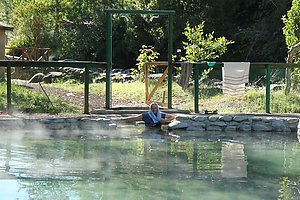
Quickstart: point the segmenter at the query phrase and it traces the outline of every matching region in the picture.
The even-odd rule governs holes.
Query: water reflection
[[[223,142],[222,145],[222,152],[221,150],[222,158],[222,177],[227,178],[242,178],[247,177],[247,162],[246,157],[244,151],[244,145],[240,143],[234,142]]]
[[[11,157],[11,141],[9,140],[7,140],[6,147],[6,156],[5,167],[5,171],[8,172],[10,168],[9,161],[10,163]]]
[[[300,143],[294,138],[266,134],[246,136],[232,134],[224,135],[217,133],[212,137],[201,135],[201,138],[193,137],[185,137],[183,132],[180,138],[176,137],[167,137],[160,132],[140,130],[131,131],[126,129],[124,133],[103,133],[96,135],[81,133],[81,137],[43,137],[35,138],[24,134],[21,140],[13,135],[2,133],[3,137],[0,141],[0,185],[2,189],[6,184],[14,185],[5,191],[0,190],[0,195],[6,195],[7,199],[146,199],[199,199],[200,194],[203,199],[275,199],[282,195],[297,196],[300,171]]]

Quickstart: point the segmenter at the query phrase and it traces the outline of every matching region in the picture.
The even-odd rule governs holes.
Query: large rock
[[[169,129],[185,129],[189,126],[188,125],[187,123],[175,120],[173,121],[168,125],[169,127]]]
[[[242,124],[239,128],[240,131],[251,131],[252,129],[251,125],[247,124]]]
[[[206,123],[202,122],[198,122],[194,121],[190,123],[192,125],[190,126],[201,127],[206,127]]]
[[[232,121],[233,117],[228,115],[223,115],[225,116],[220,116],[219,119],[221,121],[229,122]]]
[[[261,121],[266,122],[271,122],[275,119],[272,117],[266,117]]]
[[[221,121],[222,122],[218,121],[216,122],[212,122],[208,125],[214,126],[218,126],[223,127],[227,126],[227,124],[225,122]]]
[[[285,126],[284,122],[280,120],[275,120],[277,121],[272,121],[272,123],[271,123],[273,131],[278,131],[278,132],[283,130],[285,127]]]
[[[201,127],[200,127],[191,126],[187,127],[186,131],[205,131],[205,128]]]
[[[63,72],[49,72],[46,76],[45,74],[44,81],[46,83],[52,83],[54,79],[58,79],[63,77],[64,76]]]
[[[266,123],[254,123],[253,126],[253,130],[256,131],[272,131],[272,126],[270,124]]]
[[[31,83],[36,83],[43,82],[43,80],[45,76],[43,73],[38,73],[34,75],[28,82]]]
[[[219,118],[219,116],[217,115],[212,115],[208,117],[208,120],[212,122],[214,122],[218,120]]]
[[[176,117],[176,119],[180,121],[185,120],[190,120],[191,116],[190,118],[190,115],[182,114],[178,114]]]
[[[207,128],[207,131],[222,131],[222,127],[213,125],[209,125]]]
[[[233,121],[237,122],[248,121],[249,121],[249,118],[245,116],[234,116],[233,119]]]
[[[237,130],[237,126],[230,125],[226,127],[225,127],[224,131],[226,132],[230,132],[235,131]]]
[[[194,116],[196,117],[192,118],[193,121],[200,122],[206,121],[208,119],[207,116]]]
[[[288,124],[295,124],[299,122],[299,119],[297,118],[288,118],[287,120]]]

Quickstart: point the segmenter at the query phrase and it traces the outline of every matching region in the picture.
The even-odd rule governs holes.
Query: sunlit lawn
[[[266,103],[265,88],[247,88],[246,93],[239,96],[223,96],[221,89],[201,85],[199,89],[199,111],[203,112],[206,110],[211,111],[218,110],[219,113],[265,113],[266,108],[265,101]],[[284,91],[272,91],[271,96],[271,112],[276,113],[296,113],[300,112],[300,95],[296,92],[292,92],[287,97],[284,93]],[[139,80],[134,82],[122,83],[112,83],[112,98],[119,98],[128,99],[134,102],[145,102],[145,84]],[[175,108],[193,111],[194,109],[194,90],[193,86],[189,86],[184,92],[176,82],[173,82],[172,101],[172,106]],[[84,92],[84,85],[76,83],[57,83],[52,85],[59,87],[63,87],[76,92]],[[163,85],[159,87],[152,100],[162,102],[163,100],[163,94],[165,91],[165,97],[164,102],[167,102],[167,84],[163,82]],[[105,95],[105,83],[92,83],[90,86],[90,92]],[[150,82],[149,92],[154,86],[154,82]]]

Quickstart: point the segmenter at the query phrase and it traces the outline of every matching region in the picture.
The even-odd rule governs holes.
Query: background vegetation
[[[34,90],[31,90],[23,86],[13,85],[12,90],[12,106],[14,111],[17,112],[21,111],[27,113],[48,113],[52,114],[63,113],[76,113],[81,112],[82,108],[80,106],[71,104],[53,96],[51,98],[51,102],[49,102],[48,97],[43,94]],[[0,110],[6,110],[6,83],[2,82],[0,84]]]
[[[190,61],[208,60],[221,61],[284,62],[287,55],[287,50],[299,42],[300,0],[254,0],[250,1],[230,0],[211,0],[175,0],[171,1],[155,0],[130,1],[126,0],[99,1],[93,0],[2,0],[0,4],[0,20],[16,27],[14,31],[10,36],[9,47],[51,47],[53,59],[64,59],[104,61],[105,57],[106,28],[105,9],[172,9],[176,11],[174,22],[174,49],[175,59],[186,59]],[[139,15],[128,14],[120,15],[114,14],[113,19],[113,67],[128,68],[138,67],[137,58],[141,61],[146,61],[154,59],[167,60],[167,16]],[[222,96],[221,91],[203,80],[205,84],[201,85],[201,105],[203,109],[216,109],[226,112],[265,112],[265,102],[264,91],[252,86],[244,96],[230,98]],[[292,73],[294,91],[285,96],[281,90],[272,93],[271,106],[272,112],[299,112],[299,103],[298,86],[300,74],[297,68]],[[128,83],[128,87],[123,84],[113,84],[113,97],[129,97],[138,102],[144,99],[144,85],[140,81],[133,83]],[[192,87],[184,92],[174,83],[175,96],[173,100],[175,105],[189,109],[193,108],[193,92]],[[104,94],[103,85],[91,84],[92,92]],[[36,18],[41,20],[40,38],[37,38]],[[58,84],[58,86],[67,87],[72,90],[78,90],[77,85],[67,84]],[[271,82],[283,83],[282,77],[275,77]],[[140,92],[130,93],[129,88],[134,88]],[[252,82],[259,84],[259,80],[264,80],[263,76]],[[213,52],[206,47],[214,46]],[[299,59],[298,53],[295,58],[296,63]],[[153,51],[149,55],[149,48]]]
[[[0,20],[16,27],[9,45],[13,47],[31,47],[35,45],[37,28],[33,17],[39,17],[41,21],[41,29],[39,45],[43,47],[50,47],[55,59],[67,59],[105,61],[106,22],[104,10],[109,8],[120,9],[174,9],[176,13],[174,21],[174,49],[183,49],[182,41],[187,41],[183,33],[187,21],[193,27],[205,22],[205,33],[214,32],[215,37],[223,37],[236,42],[228,48],[227,53],[217,59],[225,61],[259,61],[284,62],[287,50],[282,32],[283,23],[281,18],[291,7],[292,0],[253,0],[249,1],[231,0],[201,0],[197,1],[191,0],[143,0],[139,1],[119,0],[102,1],[90,0],[2,0],[0,4]],[[154,18],[150,15],[139,15],[128,14],[124,15],[113,15],[113,57],[115,66],[131,68],[135,66],[137,56],[142,45],[151,45],[161,54],[159,60],[166,60],[167,52],[167,16],[161,16]]]

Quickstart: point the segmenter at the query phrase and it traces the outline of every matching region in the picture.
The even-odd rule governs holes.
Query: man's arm
[[[165,114],[165,119],[161,120],[160,121],[161,124],[165,124],[169,123],[173,120],[177,118],[173,115],[167,114]]]

